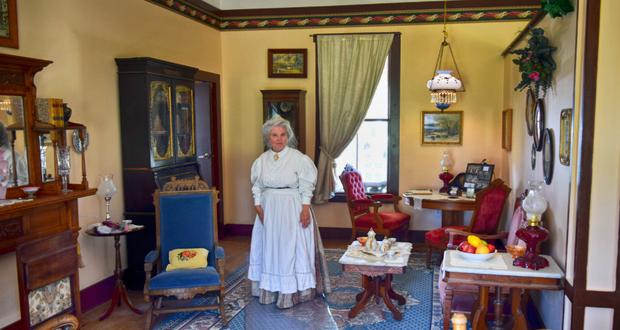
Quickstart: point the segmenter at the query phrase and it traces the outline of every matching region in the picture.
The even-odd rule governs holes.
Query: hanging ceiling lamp
[[[456,92],[465,91],[463,82],[450,45],[447,39],[448,35],[446,27],[447,13],[447,1],[444,1],[444,11],[443,40],[440,47],[435,67],[433,72],[434,77],[427,82],[427,87],[431,93],[431,102],[435,104],[437,108],[442,111],[448,108],[451,104],[456,103],[457,99]],[[440,68],[443,63],[444,48],[447,47],[458,77],[453,76],[451,70],[446,70]]]

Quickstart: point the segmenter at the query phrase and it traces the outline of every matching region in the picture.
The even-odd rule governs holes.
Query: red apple
[[[470,246],[470,244],[466,241],[464,241],[460,243],[458,247],[458,250],[465,252],[468,246]]]
[[[489,253],[494,253],[496,249],[494,245],[489,243],[488,242],[487,246],[489,250]]]

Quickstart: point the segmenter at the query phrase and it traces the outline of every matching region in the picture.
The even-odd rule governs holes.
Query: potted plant
[[[535,94],[537,98],[543,98],[547,90],[551,87],[553,71],[556,69],[556,64],[551,54],[557,49],[551,45],[549,41],[544,35],[544,30],[540,28],[534,28],[530,30],[531,37],[528,39],[526,48],[511,51],[512,54],[516,54],[517,58],[513,59],[513,63],[518,65],[521,76],[521,80],[514,89],[522,91],[528,87]]]

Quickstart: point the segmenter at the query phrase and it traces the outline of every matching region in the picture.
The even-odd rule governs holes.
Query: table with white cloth
[[[396,253],[393,257],[383,256],[378,256],[367,253],[359,243],[355,240],[348,248],[338,262],[343,265],[343,272],[349,272],[360,273],[362,276],[362,286],[364,290],[356,296],[357,303],[348,314],[349,318],[354,318],[365,306],[369,300],[374,297],[377,304],[382,299],[396,320],[402,320],[402,314],[392,303],[391,299],[395,299],[399,305],[403,305],[406,301],[404,297],[393,291],[391,284],[393,274],[404,274],[412,248],[412,244],[407,242],[396,242],[390,249]]]
[[[509,253],[497,253],[487,261],[476,262],[464,259],[459,255],[464,252],[446,249],[441,267],[443,281],[446,282],[446,297],[444,301],[444,328],[448,330],[453,292],[453,288],[464,285],[475,285],[479,287],[479,298],[478,305],[472,320],[472,329],[487,329],[486,320],[488,305],[488,295],[490,287],[496,287],[496,293],[499,297],[502,288],[510,289],[511,299],[511,310],[514,320],[513,329],[522,330],[527,329],[527,324],[521,306],[521,295],[526,290],[560,290],[563,286],[563,273],[555,261],[549,256],[543,255],[549,262],[549,266],[538,270],[534,270],[513,266],[513,259]],[[496,299],[495,313],[496,319],[495,324],[501,327],[501,299]]]
[[[415,194],[406,192],[402,194],[403,198],[404,204],[412,206],[415,210],[430,209],[442,210],[442,227],[451,226],[463,226],[463,211],[473,211],[475,208],[475,198],[469,198],[462,196],[450,196],[446,194],[442,194],[433,191],[432,193],[426,194]]]

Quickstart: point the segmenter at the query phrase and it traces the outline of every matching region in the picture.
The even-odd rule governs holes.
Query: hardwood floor
[[[109,302],[97,307],[83,314],[81,319],[82,329],[110,329],[119,330],[144,328],[145,322],[145,315],[137,315],[132,312],[122,302],[121,307],[117,307],[109,317],[103,321],[97,320],[105,311],[109,307]],[[250,247],[250,237],[244,236],[231,236],[219,241],[220,245],[226,250],[226,260],[225,269],[227,273],[236,269],[248,259]],[[142,291],[129,291],[129,295],[130,299],[135,306],[141,310],[146,310],[150,304],[144,301]],[[347,240],[337,240],[332,239],[323,241],[325,248],[345,248],[350,242]]]

